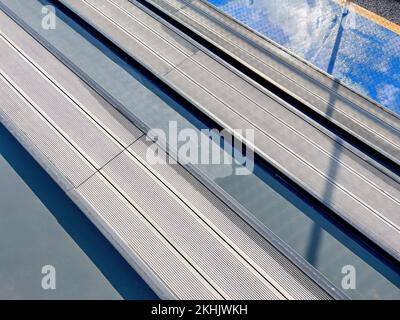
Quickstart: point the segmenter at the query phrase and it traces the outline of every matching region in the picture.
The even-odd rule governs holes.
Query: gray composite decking
[[[312,66],[273,43],[264,37],[238,22],[203,0],[144,0],[158,8],[186,26],[247,66],[263,77],[308,106],[383,154],[398,164],[400,163],[400,120],[398,116],[383,108],[376,103],[346,87]]]
[[[227,129],[253,129],[255,133],[255,141],[253,146],[256,152],[381,247],[397,259],[400,260],[400,186],[398,177],[388,174],[370,159],[366,159],[338,137],[318,125],[272,94],[230,67],[186,37],[170,25],[145,12],[141,5],[127,0],[85,0],[81,1],[61,0],[61,2],[77,13],[102,33],[188,100],[200,110]],[[399,140],[397,119],[386,112],[387,117],[381,120],[384,138],[393,143]],[[352,95],[352,99],[364,99],[343,87],[337,90],[337,94]],[[392,158],[398,161],[397,150],[390,150]],[[378,119],[382,113],[372,108],[368,113],[373,112]],[[374,131],[375,127],[371,125],[370,131]]]
[[[148,283],[161,298],[216,299],[329,299],[332,292],[328,294],[267,241],[257,233],[223,202],[178,164],[157,166],[147,163],[145,153],[149,143],[144,138],[143,133],[90,88],[75,74],[24,31],[0,10],[0,120],[46,170]]]

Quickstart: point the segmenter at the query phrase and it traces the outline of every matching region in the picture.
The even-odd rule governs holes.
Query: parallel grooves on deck
[[[38,160],[47,170],[58,173],[74,182],[73,187],[63,188],[128,260],[133,265],[139,268],[140,273],[163,297],[176,298],[250,298],[330,298],[327,294],[242,221],[223,227],[230,236],[218,233],[214,222],[199,220],[200,215],[207,220],[210,213],[205,209],[194,209],[188,197],[184,200],[167,186],[175,179],[182,179],[183,171],[162,178],[143,163],[144,159],[138,160],[143,151],[142,140],[136,140],[143,134],[119,114],[113,113],[112,108],[104,101],[92,100],[93,96],[100,98],[90,89],[82,86],[78,78],[36,42],[18,28],[0,12],[0,24],[2,28],[0,42],[2,58],[0,62],[1,72],[0,90],[4,96],[3,102],[0,106],[0,118],[17,137],[30,136],[24,145],[30,152],[32,143],[45,157],[37,156]],[[166,203],[182,213],[175,231],[171,220],[160,220],[160,211]],[[220,201],[217,210],[214,206],[211,213],[219,215],[219,219],[226,219],[225,214],[236,216]],[[216,201],[208,190],[197,183],[196,196],[208,201]],[[154,209],[152,201],[148,196],[150,190],[160,191],[154,198],[163,195],[167,201]],[[180,223],[187,218],[187,226],[193,228],[189,238],[182,242]],[[94,138],[102,140],[101,145],[108,146],[110,151],[104,155],[97,145],[91,145]],[[142,185],[130,182],[129,177],[133,172],[142,179]],[[245,248],[252,248],[253,244],[258,247],[258,255],[251,258]],[[211,264],[212,256],[206,250],[220,250],[215,263]],[[184,190],[193,185],[194,181],[190,184],[177,186]],[[158,255],[147,248],[153,243]],[[76,169],[81,166],[90,168],[85,172]],[[51,144],[46,144],[41,135],[51,140]],[[186,255],[180,246],[184,246],[191,255]],[[39,92],[44,86],[47,98]],[[25,74],[25,81],[21,81],[17,76]],[[138,201],[148,210],[139,209]],[[208,270],[202,273],[199,265]],[[80,178],[76,182],[73,178],[75,174]],[[144,192],[138,198],[135,192]],[[207,249],[206,243],[213,244]],[[198,202],[197,207],[204,205]]]
[[[399,209],[400,189],[398,183],[346,149],[341,143],[324,134],[313,125],[298,114],[291,113],[290,108],[281,101],[230,71],[201,51],[188,55],[182,48],[183,41],[168,25],[153,21],[153,28],[148,28],[145,39],[137,30],[138,21],[146,19],[141,28],[149,24],[150,17],[126,0],[110,0],[106,1],[86,0],[79,3],[73,3],[68,0],[61,1],[84,17],[101,32],[156,74],[201,110],[228,129],[241,128],[253,128],[255,132],[255,150],[329,207],[395,257],[400,258],[400,250],[396,244],[400,239],[399,228],[400,224]],[[142,60],[139,52],[131,49],[133,45],[142,45],[157,58],[159,64],[155,69]],[[162,43],[174,51],[162,56],[156,48]],[[180,56],[179,60],[171,61],[171,57]],[[227,72],[223,77],[220,72]],[[229,83],[228,77],[234,80]],[[186,59],[182,59],[182,55],[186,55]]]
[[[265,78],[332,121],[337,125],[351,132],[364,142],[376,148],[399,165],[400,153],[400,126],[398,117],[390,112],[383,110],[373,102],[327,76],[304,61],[293,56],[280,47],[242,25],[204,1],[168,0],[145,0],[165,12],[185,25],[191,27],[195,32],[226,52],[261,74]]]

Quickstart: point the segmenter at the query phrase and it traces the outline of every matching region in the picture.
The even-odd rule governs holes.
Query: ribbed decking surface
[[[192,43],[172,27],[153,18],[138,7],[127,0],[86,0],[78,2],[66,0],[61,1],[85,19],[111,40],[190,101],[203,112],[227,129],[253,129],[255,133],[254,149],[263,157],[318,199],[396,258],[400,259],[400,215],[400,186],[396,178],[390,177],[359,156],[337,137],[306,118],[291,107],[243,76],[239,74],[199,47],[195,49],[196,44]],[[393,139],[399,137],[393,133]]]
[[[145,159],[146,144],[141,132],[91,89],[82,83],[80,79],[0,11],[0,92],[3,100],[0,106],[0,119],[30,152],[35,158],[63,187],[66,192],[82,209],[129,262],[162,298],[211,299],[326,299],[330,296],[245,223],[222,202],[179,165],[173,166],[152,167]]]
[[[327,118],[381,152],[394,161],[400,164],[400,121],[398,117],[382,109],[374,103],[356,93],[278,47],[264,38],[211,6],[206,1],[198,0],[193,1],[181,0],[146,0],[170,15],[221,49],[251,68],[262,76]]]

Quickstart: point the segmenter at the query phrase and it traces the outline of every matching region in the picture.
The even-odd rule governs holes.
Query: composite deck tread
[[[53,178],[64,190],[68,190],[78,186],[93,174],[96,170],[80,154],[56,129],[52,127],[50,123],[17,91],[12,86],[4,77],[0,76],[0,93],[1,97],[0,112],[0,121],[17,139],[30,153],[41,166],[45,168]]]
[[[73,189],[68,193],[71,197],[122,254],[136,269],[146,281],[150,281],[150,285],[161,298],[168,299],[223,299],[223,296],[216,291],[180,253],[159,231],[153,224],[144,218],[142,214],[113,187],[100,173],[96,173],[77,189]]]
[[[18,50],[23,54],[29,52],[29,56],[36,64],[40,69],[42,73],[48,75],[51,71],[51,77],[49,77],[54,83],[58,83],[65,91],[74,93],[74,98],[81,103],[79,107],[102,127],[107,131],[114,132],[117,139],[121,146],[126,147],[136,140],[143,133],[112,106],[103,99],[96,91],[91,88],[82,80],[72,72],[53,55],[48,51],[43,51],[43,46],[36,42],[32,42],[32,39],[26,36],[26,32],[22,29],[13,27],[14,22],[10,19],[0,19],[0,28],[8,41],[12,44],[10,36],[18,42]],[[1,11],[0,15],[5,15]]]
[[[0,119],[58,182],[58,176],[72,183],[64,190],[106,236],[129,262],[162,298],[201,299],[261,299],[329,299],[330,295],[246,224],[222,202],[181,167],[151,168],[144,158],[145,144],[142,132],[87,86],[65,66],[2,12],[0,12],[0,81],[0,92],[2,99],[0,106]],[[94,144],[95,138],[101,141]]]
[[[182,201],[141,164],[135,157],[125,151],[104,167],[101,172],[138,210],[142,212],[167,235],[170,240],[184,256],[189,257],[192,263],[201,274],[205,275],[218,291],[227,299],[240,299],[245,297],[249,299],[285,299],[285,295],[281,293],[249,265],[206,224],[194,213],[191,203]]]
[[[378,105],[374,102],[357,93],[306,63],[262,36],[254,32],[202,0],[191,1],[183,0],[145,0],[163,10],[179,21],[193,30],[227,53],[254,70],[265,78],[312,108],[344,129],[380,151],[395,162],[400,164],[400,120],[397,116]]]
[[[85,19],[111,40],[190,101],[198,108],[227,129],[253,129],[255,133],[254,150],[351,224],[395,257],[400,259],[400,215],[400,188],[397,180],[389,176],[355,153],[337,137],[330,134],[282,101],[240,74],[230,68],[201,48],[187,52],[187,48],[196,43],[185,43],[185,37],[168,24],[143,13],[140,7],[126,0],[86,0],[78,2],[67,0],[60,0]],[[166,66],[164,73],[148,64],[140,57],[143,51],[150,51]],[[135,42],[144,48],[136,52],[130,45]],[[168,55],[158,50],[159,45],[172,51]],[[146,29],[146,37],[142,32],[136,25]],[[180,56],[179,61],[169,58]]]
[[[103,129],[93,122],[77,106],[74,100],[59,91],[59,87],[54,84],[34,67],[28,59],[17,53],[14,47],[4,41],[0,41],[0,73],[9,77],[19,92],[33,101],[42,114],[52,122],[64,136],[76,142],[79,147],[80,152],[99,169],[124,149],[121,146],[115,143],[112,138],[105,133]]]
[[[218,234],[224,235],[224,239],[228,242],[260,273],[288,293],[295,299],[304,299],[308,293],[307,299],[324,299],[328,297],[305,274],[301,272],[285,257],[242,219],[220,199],[212,193],[201,183],[196,179],[181,165],[177,163],[172,163],[168,165],[150,163],[146,157],[146,153],[152,142],[147,141],[144,136],[127,149],[130,153],[152,172],[158,176],[161,181],[181,199],[190,202],[192,210],[198,214],[203,221],[213,226]],[[161,149],[161,158],[165,158]]]

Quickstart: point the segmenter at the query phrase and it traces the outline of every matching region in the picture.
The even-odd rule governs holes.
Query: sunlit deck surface
[[[0,124],[0,220],[0,261],[0,299],[8,300],[21,299],[70,299],[74,300],[87,299],[157,299],[156,295],[101,233],[85,216],[46,172],[13,137],[4,126]],[[43,266],[54,266],[56,273],[56,290],[43,290],[41,283]]]
[[[154,5],[178,24],[164,20],[143,3],[125,0],[60,0],[57,9],[63,8],[67,14],[59,12],[57,30],[41,30],[41,7],[54,1],[30,1],[0,0],[0,96],[0,120],[160,297],[170,299],[342,299],[350,297],[339,288],[340,269],[335,279],[334,271],[317,265],[318,248],[312,244],[308,256],[290,248],[282,237],[295,232],[274,230],[255,213],[263,209],[264,201],[275,203],[275,211],[293,212],[292,206],[301,212],[327,213],[336,223],[325,222],[330,245],[340,247],[341,257],[351,257],[376,284],[374,289],[366,285],[368,293],[377,297],[400,297],[397,262],[400,258],[400,182],[398,171],[400,155],[400,124],[397,116],[382,109],[372,102],[267,41],[201,1],[165,0],[149,0],[148,5]],[[160,149],[164,141],[150,142],[145,133],[156,127],[168,130],[168,120],[177,120],[181,128],[200,128],[203,124],[188,114],[199,114],[235,135],[234,129],[252,129],[255,143],[245,140],[257,154],[256,161],[279,173],[296,191],[319,205],[308,208],[289,191],[264,193],[256,173],[245,179],[232,176],[220,180],[221,167],[178,164],[152,164],[146,156],[146,150],[156,143]],[[339,134],[309,116],[228,63],[203,43],[198,43],[179,28],[181,23],[250,69],[343,130],[344,135]],[[388,269],[376,256],[384,256],[390,263]],[[359,148],[363,146],[375,151],[373,156]],[[243,188],[255,191],[243,198]],[[108,44],[101,43],[93,34],[108,40]],[[79,23],[70,18],[73,14],[82,19]],[[343,235],[338,234],[341,225],[346,225]],[[301,222],[298,230],[305,231],[307,226]],[[377,249],[378,254],[368,252],[368,247]],[[351,298],[361,298],[363,293],[355,293]],[[117,47],[124,60],[113,51]],[[189,112],[179,104],[190,105]],[[354,239],[345,232],[355,232]],[[312,241],[318,241],[318,231]],[[89,33],[82,24],[88,24]]]

